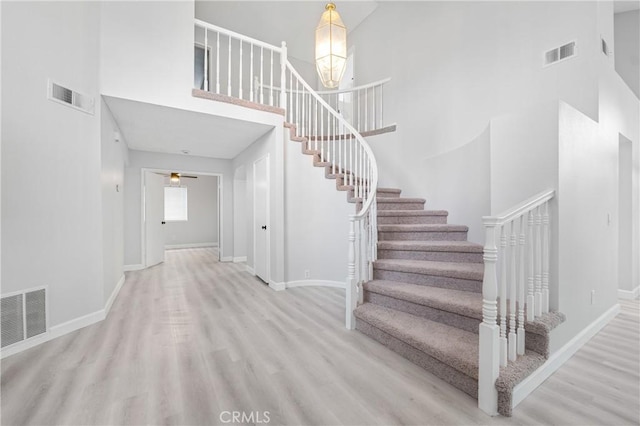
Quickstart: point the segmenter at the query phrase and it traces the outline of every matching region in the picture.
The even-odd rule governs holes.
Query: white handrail
[[[251,44],[268,49],[280,52],[281,48],[278,46],[273,45],[247,36],[212,24],[198,19],[194,20],[196,26],[203,28],[229,36],[233,38],[238,39]]]
[[[391,81],[390,77],[384,79],[352,88],[340,89],[333,90],[315,91],[320,95],[327,95],[340,94],[358,91],[367,89],[383,85]]]
[[[483,308],[483,320],[479,327],[479,367],[478,394],[479,408],[491,415],[497,414],[497,392],[495,388],[495,382],[499,375],[500,368],[515,360],[525,353],[525,311],[527,322],[549,312],[550,203],[555,195],[555,190],[546,190],[495,216],[484,216],[483,221],[486,233],[484,252],[484,275],[482,288]]]

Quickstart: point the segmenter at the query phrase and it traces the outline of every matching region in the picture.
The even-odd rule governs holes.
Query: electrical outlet
[[[594,305],[595,303],[595,290],[592,290],[591,293],[590,298],[591,296],[590,301],[591,305]]]
[[[304,277],[308,279],[309,277],[310,279],[310,272],[309,270],[305,270],[304,273]]]

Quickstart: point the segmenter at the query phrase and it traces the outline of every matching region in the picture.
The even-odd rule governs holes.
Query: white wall
[[[98,75],[99,45],[99,5],[91,2],[46,3],[2,2],[2,103],[12,107],[2,109],[2,246],[13,248],[2,252],[2,292],[10,292],[41,285],[49,285],[50,325],[54,326],[103,309],[103,290],[101,160],[100,124],[101,110]],[[96,102],[95,115],[90,115],[47,100],[46,93],[48,78],[94,98]]]
[[[244,120],[275,125],[277,120],[274,114],[225,103],[192,97],[194,73],[194,1],[105,1],[100,3],[100,38],[101,90],[103,95],[212,114]]]
[[[232,188],[233,174],[230,160],[226,160],[192,156],[157,153],[130,150],[130,163],[125,170],[124,214],[125,242],[125,265],[142,265],[142,255],[141,240],[142,236],[141,223],[141,170],[144,168],[194,173],[210,173],[223,174],[220,182],[222,186],[222,233],[221,237],[222,245],[222,258],[230,259],[233,255]]]
[[[614,26],[615,50],[614,54],[615,62],[615,69],[637,97],[640,97],[640,10],[636,10],[614,15]]]
[[[103,245],[102,249],[103,261],[104,287],[103,292],[105,301],[109,300],[117,284],[123,276],[124,254],[124,228],[123,224],[124,212],[124,169],[128,159],[128,150],[127,145],[106,103],[100,98],[101,130],[102,198],[102,229]],[[116,131],[121,139],[116,141]]]
[[[165,242],[167,246],[182,246],[207,244],[218,245],[218,204],[217,200],[218,184],[218,178],[214,176],[198,175],[196,179],[182,178],[180,182],[181,186],[187,187],[188,221],[168,221],[165,226]]]
[[[246,258],[248,254],[248,230],[251,229],[249,221],[249,208],[251,200],[247,188],[247,174],[245,165],[236,168],[234,172],[233,191],[234,196],[233,200],[234,204],[233,208],[234,220],[234,259]]]

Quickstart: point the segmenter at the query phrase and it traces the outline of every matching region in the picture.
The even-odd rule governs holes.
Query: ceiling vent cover
[[[1,336],[0,347],[5,347],[17,343],[46,332],[48,324],[47,317],[47,300],[45,288],[38,288],[8,295],[0,298],[0,320]]]
[[[545,52],[544,59],[544,66],[548,66],[555,63],[568,59],[577,55],[577,46],[575,41],[571,42],[561,46]]]
[[[48,89],[48,98],[51,100],[73,108],[87,113],[93,115],[94,113],[94,99],[53,82],[54,81],[49,80]]]

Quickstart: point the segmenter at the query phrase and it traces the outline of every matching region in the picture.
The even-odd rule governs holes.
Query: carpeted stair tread
[[[400,217],[421,216],[448,216],[448,212],[443,210],[379,210],[377,212],[377,216],[390,216],[394,217],[396,216]]]
[[[394,197],[382,197],[378,196],[377,199],[377,203],[425,203],[427,199],[420,198],[416,198]]]
[[[421,251],[461,252],[474,253],[482,253],[484,249],[482,245],[466,241],[418,241],[411,240],[407,241],[378,241],[378,249],[387,250]]]
[[[402,190],[398,188],[386,188],[378,187],[377,189],[377,193],[382,194],[400,194]]]
[[[408,283],[380,280],[373,280],[364,284],[364,289],[367,291],[410,302],[465,316],[481,320],[482,318],[482,295],[478,293],[435,287],[410,284]]]
[[[381,270],[403,272],[418,274],[448,277],[469,280],[482,281],[484,273],[484,265],[476,263],[443,262],[400,259],[380,259],[374,262],[373,268]]]
[[[382,224],[378,225],[378,232],[453,232],[467,232],[469,227],[462,225],[439,224]]]
[[[525,322],[525,328],[527,332],[529,332],[545,336],[549,335],[551,331],[561,324],[566,320],[566,316],[560,312],[552,312],[554,311],[544,314],[533,321],[529,322],[530,321]]]
[[[512,395],[513,388],[534,372],[538,368],[545,363],[546,359],[544,356],[532,351],[525,351],[525,355],[518,356],[516,360],[508,363],[506,367],[501,367],[499,376],[496,381],[495,386],[498,391],[498,413],[509,418],[512,414]]]
[[[477,381],[478,375],[478,336],[473,333],[406,313],[369,303],[364,303],[355,310],[355,317],[389,334],[415,348],[452,367]]]

